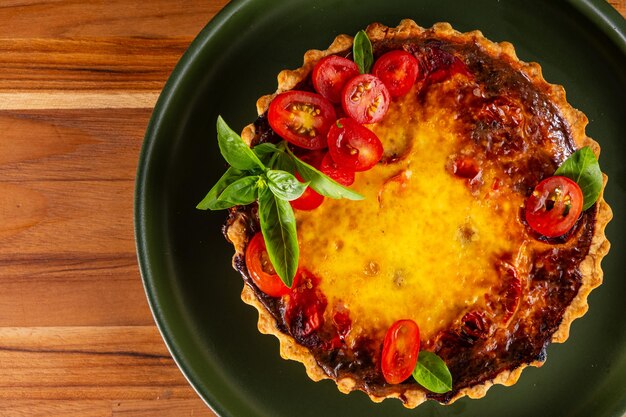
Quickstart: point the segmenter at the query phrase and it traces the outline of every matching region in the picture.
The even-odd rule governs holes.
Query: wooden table
[[[88,0],[2,0],[0,7],[0,236],[0,416],[214,416],[190,387],[170,357],[155,326],[146,301],[136,261],[133,231],[133,192],[137,160],[144,133],[154,103],[171,70],[195,35],[226,4],[228,0]],[[622,15],[626,15],[626,0],[611,0]]]

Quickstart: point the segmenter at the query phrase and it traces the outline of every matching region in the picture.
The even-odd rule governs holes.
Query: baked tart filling
[[[220,118],[218,125],[220,148],[231,168],[198,206],[204,209],[230,209],[225,234],[237,250],[232,262],[245,281],[241,299],[259,310],[259,330],[279,337],[282,357],[302,361],[311,379],[333,378],[341,391],[363,390],[375,401],[394,396],[411,408],[429,398],[447,404],[465,395],[479,399],[493,383],[513,385],[526,365],[540,366],[546,360],[545,349],[549,343],[566,341],[571,321],[587,312],[587,294],[602,282],[600,262],[610,246],[603,233],[612,213],[601,195],[606,180],[598,166],[599,145],[585,135],[586,117],[567,103],[562,87],[550,85],[542,78],[539,65],[519,62],[510,43],[491,43],[478,32],[458,33],[445,23],[425,29],[406,19],[396,29],[374,24],[354,39],[341,34],[326,51],[308,51],[301,69],[281,72],[277,92],[256,102],[260,117],[238,137]]]

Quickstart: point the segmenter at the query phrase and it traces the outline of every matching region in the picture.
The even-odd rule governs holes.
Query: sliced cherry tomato
[[[474,310],[465,314],[461,320],[460,335],[467,341],[473,343],[479,339],[483,338],[488,335],[489,330],[487,320],[484,313],[479,311]]]
[[[399,384],[408,378],[412,373],[417,363],[420,346],[419,329],[417,325],[413,320],[407,319],[397,321],[389,328],[385,336],[383,344],[381,367],[383,375],[386,381],[391,384]]]
[[[340,103],[342,90],[347,81],[359,74],[358,66],[351,60],[335,55],[330,55],[321,59],[314,67],[312,73],[312,79],[315,90],[324,97],[334,103]]]
[[[329,131],[328,136],[329,153],[338,167],[349,170],[358,171],[364,171],[370,169],[380,161],[383,153],[383,145],[376,135],[370,130],[350,118],[342,118],[332,125]]]
[[[353,78],[345,84],[342,94],[342,106],[347,115],[348,115],[361,124],[378,122],[383,119],[388,109],[390,99],[390,95],[384,83],[378,78],[370,74],[362,74]]]
[[[302,195],[298,198],[289,202],[294,209],[300,210],[304,210],[309,211],[314,209],[320,206],[324,202],[324,197],[318,193],[310,187],[307,187]],[[296,172],[296,177],[299,181],[304,182],[301,176]]]
[[[279,297],[290,292],[290,288],[285,285],[275,271],[269,259],[267,252],[266,247],[262,233],[260,231],[251,239],[246,250],[245,258],[246,266],[252,280],[261,291],[268,295],[275,297]]]
[[[326,135],[330,126],[336,119],[336,115],[333,105],[326,99],[318,94],[303,91],[291,90],[277,95],[270,104],[268,112],[268,121],[272,129],[280,136],[289,142],[297,146],[308,149],[323,149],[326,145]]]
[[[582,211],[583,201],[582,191],[576,182],[566,177],[560,176],[554,176],[545,179],[538,184],[531,195],[526,201],[525,208],[525,214],[526,220],[531,228],[538,233],[547,237],[556,237],[564,235],[574,226]]]
[[[349,186],[353,184],[355,180],[355,171],[344,168],[338,166],[332,158],[331,153],[326,153],[321,163],[320,171],[340,184],[345,186]]]
[[[294,148],[294,154],[301,160],[312,166],[317,169],[320,169],[323,159],[326,153],[326,150],[305,150]]]
[[[419,64],[416,58],[411,54],[402,50],[394,50],[383,55],[376,61],[373,67],[372,73],[384,83],[392,97],[399,97],[408,93],[415,82],[419,74]]]
[[[307,187],[304,193],[297,199],[289,202],[293,208],[299,210],[312,210],[320,206],[325,198],[310,187]],[[296,156],[303,161],[317,169],[320,169],[325,152],[318,150],[311,150],[301,151],[296,150]],[[295,176],[299,181],[304,182],[303,178],[296,171]]]
[[[443,50],[437,44],[431,44],[423,48],[422,52],[419,56],[421,63],[420,67],[427,76],[427,83],[431,84],[443,81],[457,74],[463,74],[469,76],[470,72],[464,62],[451,53]]]
[[[295,200],[290,201],[291,206],[295,209],[300,210],[308,211],[313,210],[320,206],[324,202],[324,197],[311,188],[307,187],[303,194]]]
[[[324,320],[324,313],[328,303],[326,298],[322,292],[318,290],[319,279],[307,270],[303,269],[298,271],[299,280],[298,284],[294,286],[286,303],[284,313],[285,320],[293,337],[301,344],[311,347],[310,342],[316,343],[320,340],[315,338],[315,332],[322,327]]]
[[[503,301],[505,313],[502,321],[508,321],[513,315],[516,311],[519,305],[522,290],[521,286],[521,282],[516,275],[513,275],[508,277],[504,284],[506,286],[503,290]],[[516,272],[513,268],[513,273],[517,274]]]
[[[457,156],[452,162],[449,167],[449,170],[456,176],[462,178],[468,179],[472,179],[476,177],[481,171],[477,161],[475,159],[468,156]]]

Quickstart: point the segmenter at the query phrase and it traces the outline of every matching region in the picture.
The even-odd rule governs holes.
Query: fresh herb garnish
[[[278,170],[268,170],[266,174],[269,187],[273,194],[282,199],[288,201],[295,200],[303,194],[309,184],[308,182],[304,183],[299,182],[296,177],[286,171]]]
[[[229,208],[238,205],[246,205],[254,202],[257,198],[257,184],[260,178],[259,176],[246,176],[235,181],[226,187],[219,196],[208,204],[208,208],[212,210],[217,210]]]
[[[225,160],[233,167],[242,170],[247,170],[264,169],[265,167],[254,152],[246,144],[237,133],[232,130],[224,121],[221,116],[218,116],[217,123],[218,142],[221,153]]]
[[[452,377],[450,372],[444,361],[437,355],[428,351],[421,351],[418,356],[418,362],[412,374],[414,378],[420,385],[432,392],[441,394],[450,391],[452,388]]]
[[[352,190],[341,185],[312,166],[306,163],[295,156],[288,147],[286,147],[287,153],[291,156],[292,160],[295,164],[296,169],[303,179],[310,182],[310,186],[321,195],[335,199],[345,198],[351,200],[361,200],[365,198],[362,195]]]
[[[284,284],[291,287],[298,267],[299,249],[297,239],[295,216],[289,201],[299,198],[309,185],[322,195],[332,198],[345,198],[353,200],[364,199],[361,195],[337,183],[316,169],[297,158],[284,141],[277,144],[266,143],[260,144],[251,149],[238,134],[233,131],[222,118],[218,117],[217,124],[218,142],[221,154],[231,166],[196,207],[200,210],[220,210],[239,205],[246,205],[258,201],[258,212],[263,236],[271,263]],[[297,171],[306,182],[300,182],[294,175]]]
[[[566,159],[556,171],[555,175],[565,176],[576,182],[580,187],[583,194],[583,211],[591,207],[597,200],[600,194],[603,183],[603,178],[598,161],[592,149],[588,146],[580,149],[575,152]]]
[[[354,61],[357,65],[361,74],[369,73],[373,63],[373,58],[372,45],[365,31],[361,30],[355,35],[353,43],[353,53]]]
[[[291,287],[298,267],[299,252],[299,248],[297,240],[296,223],[294,213],[290,203],[274,194],[269,187],[259,190],[258,210],[261,229],[265,242],[270,261],[279,276],[286,286]]]
[[[275,144],[271,143],[262,143],[252,148],[253,151],[263,163],[263,164],[270,167],[270,161],[272,157],[277,152],[277,148]]]
[[[241,179],[247,175],[245,172],[232,167],[230,167],[222,176],[214,186],[210,190],[200,203],[195,207],[198,209],[205,210],[210,209],[215,210],[211,208],[211,206],[215,200],[216,201],[223,191],[231,184],[237,180]]]

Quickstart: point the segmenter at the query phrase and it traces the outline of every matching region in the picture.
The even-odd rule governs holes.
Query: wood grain
[[[0,328],[0,416],[73,416],[116,416],[121,415],[144,416],[175,416],[188,415],[211,416],[211,412],[197,400],[196,395],[175,366],[155,327],[151,325],[136,327],[61,327],[39,328],[8,327]]]
[[[175,365],[157,331],[147,305],[136,262],[133,232],[133,193],[137,159],[151,109],[172,68],[197,33],[228,2],[224,0],[44,0],[3,0],[0,4],[0,112],[0,417],[62,416],[91,417],[215,416],[194,392]],[[617,10],[626,15],[626,0],[609,0]]]
[[[157,331],[147,305],[136,262],[133,233],[132,200],[137,159],[151,109],[169,73],[195,35],[226,2],[222,1],[125,0],[101,1],[4,1],[0,5],[0,133],[0,354],[0,416],[214,416],[193,391],[171,359]]]
[[[159,92],[153,91],[100,91],[65,91],[61,92],[55,91],[32,90],[30,91],[0,92],[0,110],[17,110],[28,109],[32,110],[45,109],[50,109],[53,105],[55,109],[99,109],[122,108],[153,108],[159,96]]]
[[[152,109],[116,109],[62,110],[50,109],[45,111],[0,111],[0,129],[2,136],[0,143],[0,182],[20,183],[39,181],[106,181],[110,182],[121,181],[134,182],[138,156]],[[45,164],[45,172],[40,168]]]
[[[62,400],[45,401],[37,400],[12,400],[0,402],[0,414],[4,417],[128,417],[177,417],[184,416],[207,417],[214,416],[207,407],[201,408],[196,399],[161,399],[152,401],[132,400],[120,400],[116,401],[106,400],[70,400],[66,401]]]
[[[169,38],[184,37],[193,38],[208,22],[213,16],[227,4],[229,0],[152,0],[148,1],[132,0],[49,0],[45,1],[27,0],[3,0],[0,5],[0,38],[26,39],[41,38],[84,38],[104,36],[115,38]]]
[[[160,90],[174,66],[190,43],[190,38],[147,39],[139,38],[94,38],[83,39],[4,39],[0,44],[0,90],[22,91],[29,90],[114,90],[118,91],[131,90]]]
[[[143,134],[150,114],[150,109],[131,109],[99,110],[0,112],[0,131],[4,132],[0,147],[0,285],[3,295],[0,299],[0,326],[123,325],[148,325],[152,323],[136,265],[132,212],[135,171]],[[90,314],[75,314],[86,310]],[[47,299],[45,305],[37,301]]]

